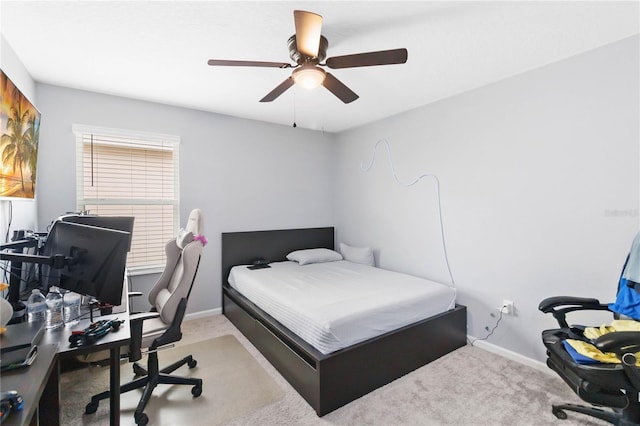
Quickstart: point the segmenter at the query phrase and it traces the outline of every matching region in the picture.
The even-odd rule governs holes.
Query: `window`
[[[179,137],[113,129],[74,125],[73,130],[76,136],[77,209],[92,214],[111,216],[135,216],[131,251],[128,256],[127,267],[132,274],[160,272],[165,262],[164,245],[176,235],[179,222],[179,175],[178,171],[179,149]]]

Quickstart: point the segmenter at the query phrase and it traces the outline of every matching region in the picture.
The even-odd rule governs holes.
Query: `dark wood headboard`
[[[250,264],[257,259],[264,259],[268,262],[286,261],[286,255],[295,250],[314,248],[322,248],[335,249],[334,236],[334,227],[325,227],[323,228],[312,228],[276,230],[222,233],[221,239],[222,245],[221,253],[222,265],[222,285],[227,285],[227,281],[231,268],[237,265]]]

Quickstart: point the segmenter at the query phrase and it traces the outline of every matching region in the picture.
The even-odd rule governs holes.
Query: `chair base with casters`
[[[181,336],[180,325],[186,309],[187,299],[185,298],[180,301],[175,319],[171,325],[162,335],[155,339],[149,349],[146,369],[136,362],[132,366],[136,379],[121,386],[120,392],[125,393],[135,389],[144,388],[142,395],[134,413],[134,419],[137,425],[142,426],[147,425],[149,420],[144,411],[152,395],[153,391],[159,384],[178,385],[192,385],[191,393],[193,397],[199,397],[202,392],[202,379],[198,378],[185,377],[170,375],[176,370],[186,364],[191,369],[197,366],[197,361],[190,355],[161,369],[158,362],[158,350],[170,343],[180,340]],[[130,361],[138,361],[142,356],[139,342],[142,338],[142,324],[144,320],[154,316],[153,313],[133,315],[131,319],[132,339],[129,356]],[[106,391],[93,396],[85,408],[85,414],[95,413],[101,400],[110,398],[110,391]]]
[[[133,368],[135,376],[142,376],[126,384],[121,386],[121,394],[136,389],[145,388],[134,414],[134,418],[137,425],[146,425],[148,422],[148,416],[143,412],[152,394],[155,387],[160,384],[179,385],[192,385],[191,394],[195,397],[199,397],[202,392],[202,379],[186,377],[174,376],[169,374],[186,364],[190,369],[196,367],[197,361],[190,355],[160,370],[158,366],[158,359],[157,352],[149,353],[148,370],[144,368],[135,362]],[[105,391],[92,397],[91,401],[85,408],[85,413],[89,414],[93,413],[97,410],[100,400],[108,399],[110,396],[110,391]]]
[[[552,405],[552,413],[559,419],[568,419],[567,411],[587,415],[620,426],[640,425],[640,404],[639,400],[640,382],[640,373],[636,365],[635,353],[640,345],[640,332],[615,332],[604,335],[594,341],[594,345],[604,352],[614,352],[623,361],[619,364],[598,363],[594,364],[578,364],[565,349],[563,341],[567,339],[581,339],[582,329],[568,326],[564,317],[567,312],[584,309],[607,310],[605,305],[600,304],[596,299],[566,298],[546,298],[540,305],[540,311],[554,314],[562,328],[542,331],[542,339],[547,351],[547,366],[558,374],[582,400],[593,405],[563,404]]]
[[[612,412],[602,409],[594,407],[590,407],[574,404],[560,404],[558,405],[552,405],[552,413],[559,419],[564,420],[568,418],[566,411],[571,411],[591,416],[608,422],[615,425],[624,426],[637,426],[640,422],[637,409],[635,415],[628,416],[631,413],[623,413],[622,410],[616,409]],[[636,398],[639,394],[635,394]]]

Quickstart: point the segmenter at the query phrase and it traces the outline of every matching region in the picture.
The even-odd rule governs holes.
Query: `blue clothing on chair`
[[[640,283],[640,231],[634,239],[629,253],[625,262],[618,286],[618,291],[616,301],[608,305],[609,309],[614,312],[630,317],[637,320],[640,319],[640,293],[634,289],[634,283]],[[628,284],[632,284],[630,287]]]
[[[600,364],[601,362],[592,358],[583,355],[578,352],[566,341],[562,341],[564,347],[567,352],[577,364],[585,365],[596,364]]]
[[[626,278],[621,278],[620,281],[618,294],[615,302],[608,305],[609,309],[614,312],[636,319],[640,319],[640,294],[635,289],[628,286]]]

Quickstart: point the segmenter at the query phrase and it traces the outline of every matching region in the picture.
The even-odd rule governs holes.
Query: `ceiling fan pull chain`
[[[291,127],[295,128],[297,127],[296,120],[296,93],[294,90],[293,97],[293,126]]]

